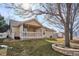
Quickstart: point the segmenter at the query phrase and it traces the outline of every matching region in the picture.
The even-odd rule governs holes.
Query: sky
[[[11,19],[19,21],[24,21],[28,19],[29,18],[23,19],[24,18],[20,17],[19,16],[14,14],[15,12],[13,9],[5,8],[5,5],[0,5],[0,14],[5,17],[6,22],[9,23],[8,17],[10,19]],[[37,20],[41,23],[43,23],[41,24],[49,28],[56,30],[58,32],[59,32],[57,28],[52,26],[53,25],[48,25],[48,22],[45,21],[43,15],[39,15],[38,17],[37,15]],[[32,6],[32,9],[39,8],[38,4],[36,5],[24,4],[23,3],[23,7],[26,9],[27,9],[31,8],[29,7]]]

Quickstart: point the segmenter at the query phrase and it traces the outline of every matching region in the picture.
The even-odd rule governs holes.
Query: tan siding
[[[12,33],[15,33],[15,36],[19,36],[20,34],[20,28],[18,27],[12,27]]]
[[[45,28],[42,28],[43,32],[43,36],[46,38],[50,38],[51,35],[53,38],[53,31],[49,30]],[[45,33],[45,34],[44,35],[44,33]]]
[[[51,38],[49,37],[53,36],[53,32],[48,30],[47,29],[46,34],[47,38]]]

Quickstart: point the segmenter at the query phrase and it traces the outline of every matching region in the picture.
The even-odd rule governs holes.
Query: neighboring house
[[[0,39],[2,39],[7,38],[7,34],[8,36],[7,32],[3,32],[5,33],[0,33]]]
[[[79,40],[79,31],[75,31],[77,32],[73,32],[73,39],[74,39],[78,40],[77,39]]]
[[[62,32],[58,32],[60,33],[55,32],[53,35],[54,38],[64,38],[64,33]]]
[[[35,19],[29,19],[31,20],[23,21],[17,21],[11,20],[10,25],[10,34],[9,34],[12,39],[34,39],[47,38],[53,38],[53,34],[55,31],[51,29],[47,28],[43,26]]]
[[[58,34],[57,32],[57,38],[63,38],[64,37],[64,33],[63,32],[59,32]]]
[[[9,28],[10,27],[6,25],[5,27],[0,29],[0,39],[8,38]]]

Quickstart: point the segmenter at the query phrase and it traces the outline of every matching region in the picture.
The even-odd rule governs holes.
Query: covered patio
[[[43,38],[41,26],[39,24],[33,23],[26,23],[21,26],[21,31],[24,31],[22,32],[21,32],[21,36],[19,36],[23,39],[32,39]]]
[[[31,39],[36,38],[42,38],[42,32],[40,31],[38,31],[38,29],[42,30],[40,28],[42,27],[35,25],[37,26],[28,24],[25,25],[24,23],[23,27],[23,30],[22,37],[25,38]]]

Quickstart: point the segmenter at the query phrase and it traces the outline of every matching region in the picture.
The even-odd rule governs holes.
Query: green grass
[[[47,38],[46,40],[44,39],[40,39],[38,40],[27,40],[19,41],[21,40],[15,41],[8,42],[10,41],[6,42],[6,41],[2,43],[8,45],[10,47],[14,47],[11,49],[9,48],[7,52],[7,55],[10,56],[59,56],[64,55],[53,50],[51,44],[52,46],[52,43],[47,41]]]

